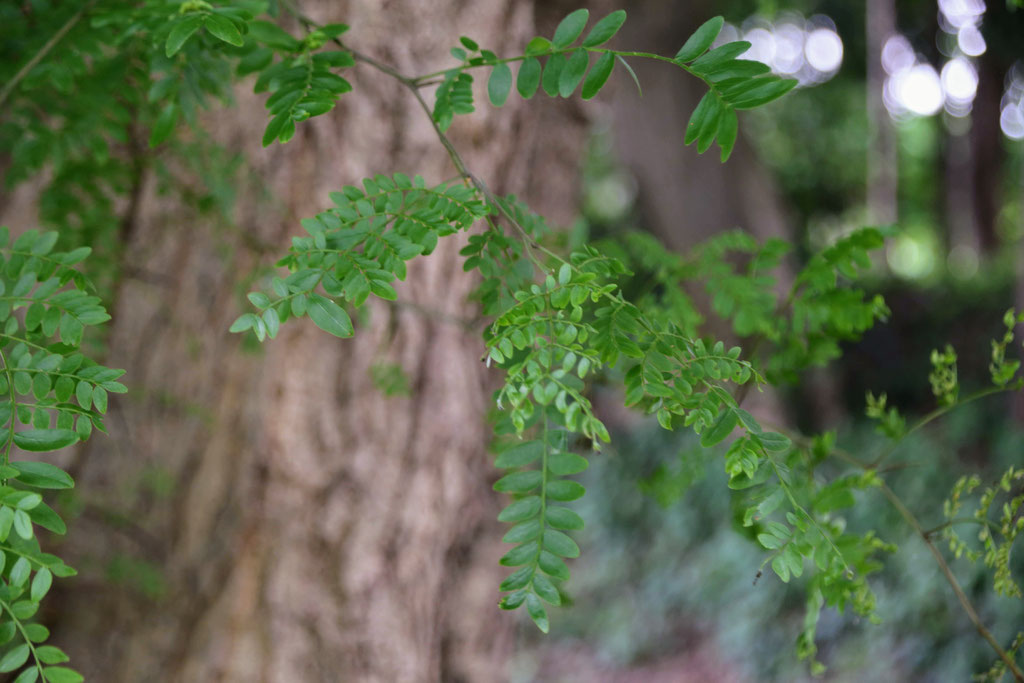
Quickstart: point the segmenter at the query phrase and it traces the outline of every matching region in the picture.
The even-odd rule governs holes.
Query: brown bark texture
[[[301,219],[329,206],[327,193],[377,173],[422,173],[429,183],[453,177],[455,173],[417,101],[396,82],[360,64],[350,75],[355,88],[330,115],[301,124],[292,142],[263,149],[259,144],[266,117],[261,98],[240,87],[236,105],[207,119],[214,141],[244,156],[251,183],[238,195],[233,225],[193,212],[176,192],[160,193],[156,174],[149,173],[124,231],[127,274],[118,289],[107,364],[126,368],[131,393],[111,408],[110,437],[94,439],[74,464],[81,498],[65,552],[82,573],[61,596],[56,636],[89,680],[109,682],[502,681],[515,618],[497,610],[500,547],[485,417],[494,380],[482,365],[480,327],[456,322],[474,316],[466,298],[474,284],[457,255],[465,236],[444,238],[433,255],[412,261],[397,306],[373,305],[352,340],[335,339],[304,320],[285,325],[277,339],[256,348],[226,330],[246,305],[241,293],[267,283],[248,276],[284,252]],[[413,76],[450,65],[448,50],[463,33],[501,54],[518,50],[534,33],[534,7],[528,1],[391,0],[379,3],[318,1],[301,4],[316,21],[348,23],[350,45]],[[568,218],[583,127],[564,103],[519,102],[515,97],[499,112],[482,103],[478,114],[456,120],[450,133],[473,171],[499,193],[516,192],[556,221]],[[374,387],[368,368],[377,362],[400,363],[412,389],[409,396],[386,397]],[[145,566],[154,568],[159,580],[139,582]]]

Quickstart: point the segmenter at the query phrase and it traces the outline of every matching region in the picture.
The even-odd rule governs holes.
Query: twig
[[[0,90],[0,107],[2,107],[18,85],[28,74],[59,42],[74,26],[94,4],[98,0],[90,0],[77,11],[42,47]]]
[[[943,575],[951,587],[959,603],[978,632],[989,644],[993,650],[1005,664],[1018,683],[1024,683],[1024,673],[1011,656],[1003,648],[981,621],[975,608],[960,586],[945,558],[932,541],[932,535],[946,525],[927,531],[915,516],[892,489],[879,478],[878,487],[904,520],[924,542],[938,565]],[[861,462],[856,456],[841,448],[832,448],[830,453],[840,459],[865,471],[875,471],[875,465]],[[804,446],[808,445],[807,439],[798,436],[793,442],[802,442]]]
[[[980,635],[986,640],[1018,682],[1024,682],[1024,673],[1014,660],[1003,648],[981,621],[973,605],[961,588],[944,557],[932,541],[928,533],[896,494],[884,482],[880,482],[879,487],[883,494],[897,510],[904,519],[922,539],[928,548],[964,610]]]

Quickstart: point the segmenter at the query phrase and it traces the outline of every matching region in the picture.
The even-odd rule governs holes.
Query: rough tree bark
[[[256,190],[240,195],[234,232],[158,193],[151,175],[131,222],[125,258],[136,267],[120,285],[109,351],[110,364],[127,368],[132,393],[112,410],[110,438],[96,440],[75,464],[84,510],[73,531],[86,540],[70,550],[83,575],[62,598],[58,637],[91,680],[111,682],[501,681],[513,621],[496,610],[499,555],[485,417],[493,382],[481,363],[481,331],[452,321],[473,316],[465,298],[474,283],[461,271],[460,237],[444,239],[433,256],[412,262],[396,307],[376,306],[353,340],[334,339],[306,321],[286,325],[278,339],[249,354],[227,328],[242,307],[245,275],[283,251],[300,220],[327,206],[327,193],[374,173],[418,172],[435,182],[454,173],[416,101],[395,82],[361,66],[354,71],[354,89],[332,115],[303,124],[290,144],[259,149],[265,115],[261,100],[240,91],[236,107],[210,118],[215,138],[230,150],[241,151],[275,201],[258,201]],[[385,3],[303,2],[303,10],[320,22],[348,22],[353,46],[414,75],[448,64],[447,50],[464,33],[498,52],[519,49],[535,31],[531,1],[392,0]],[[563,111],[533,102],[458,120],[451,131],[472,169],[497,191],[524,195],[556,220],[567,218],[582,126]],[[153,601],[103,577],[118,557],[142,558],[163,571],[164,596]],[[372,385],[368,368],[378,360],[401,364],[412,386],[411,396],[386,398]]]

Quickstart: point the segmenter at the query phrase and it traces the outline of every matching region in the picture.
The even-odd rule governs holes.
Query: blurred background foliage
[[[768,62],[777,73],[800,78],[802,88],[743,119],[740,133],[770,177],[798,260],[861,225],[896,224],[895,234],[862,285],[885,296],[892,318],[844,349],[844,357],[781,393],[783,419],[810,433],[833,429],[845,448],[870,460],[884,444],[864,414],[865,392],[884,393],[907,416],[923,415],[936,406],[928,382],[930,351],[949,342],[958,350],[962,394],[987,384],[991,338],[1000,336],[1002,312],[1024,300],[1024,10],[1003,0],[844,1],[714,2],[728,23],[722,35],[754,44],[747,56]],[[719,453],[704,451],[691,436],[667,433],[653,422],[623,417],[613,438],[615,448],[593,460],[581,512],[589,524],[581,542],[594,549],[586,562],[576,564],[569,590],[576,606],[555,616],[551,636],[541,640],[527,627],[520,633],[526,647],[512,664],[514,681],[804,680],[811,677],[793,648],[804,617],[801,588],[758,572],[761,554],[734,515]],[[828,667],[826,681],[965,681],[989,668],[993,656],[964,617],[926,548],[877,492],[868,490],[848,520],[852,528],[884,530],[883,539],[900,547],[873,582],[879,597],[880,626],[827,610],[819,626],[819,657]],[[989,482],[1010,465],[1022,463],[1022,406],[1010,396],[996,396],[963,407],[902,443],[887,478],[927,526],[942,524],[942,503],[959,475],[970,472]],[[622,133],[608,117],[598,121],[583,166],[582,217],[571,234],[578,240],[653,228],[645,200],[652,191],[619,152]],[[1024,623],[1021,601],[997,598],[985,573],[963,560],[952,563],[961,584],[996,633],[1012,633]],[[697,23],[700,14],[677,3],[635,2],[630,15],[668,8],[688,15],[672,24]],[[868,69],[871,39],[882,45],[880,69]],[[882,166],[883,187],[868,188],[873,165]],[[711,652],[718,665],[684,653]]]

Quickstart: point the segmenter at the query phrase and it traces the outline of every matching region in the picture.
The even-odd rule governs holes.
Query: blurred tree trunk
[[[461,237],[443,239],[434,255],[412,262],[396,306],[375,305],[351,341],[333,338],[303,319],[257,350],[226,330],[245,304],[246,276],[284,252],[301,219],[327,206],[327,193],[376,173],[421,173],[432,183],[455,174],[417,102],[395,82],[361,65],[353,73],[355,91],[343,98],[336,113],[301,125],[290,144],[259,148],[265,116],[262,100],[239,90],[236,106],[209,119],[213,139],[245,157],[254,179],[238,196],[234,230],[182,204],[177,192],[162,193],[152,172],[126,225],[126,259],[135,269],[119,286],[108,363],[127,368],[132,394],[112,408],[110,437],[94,439],[75,465],[82,498],[70,556],[84,573],[61,598],[58,637],[90,680],[109,682],[501,681],[515,619],[496,610],[500,547],[485,418],[492,383],[479,359],[484,349],[466,297],[474,283],[461,269]],[[310,1],[301,8],[318,21],[349,23],[351,45],[413,75],[451,64],[448,50],[463,33],[500,53],[520,49],[534,32],[534,8],[530,1],[395,0],[386,4]],[[568,217],[582,125],[535,101],[459,119],[451,131],[472,169],[498,192],[517,192],[556,220]],[[386,398],[372,383],[369,368],[376,363],[400,363],[412,393]]]
[[[744,140],[742,120],[735,150],[727,165],[720,163],[717,145],[703,155],[698,155],[694,146],[683,145],[687,122],[706,89],[702,83],[668,64],[636,59],[632,64],[645,91],[642,100],[627,79],[622,79],[614,113],[616,146],[623,160],[635,174],[639,188],[639,203],[647,227],[673,249],[685,249],[719,232],[739,227],[763,239],[770,237],[791,237],[780,199],[771,178]],[[631,20],[623,29],[621,43],[672,56],[695,29],[716,13],[714,3],[706,1],[679,3],[668,0],[636,0],[631,3]]]
[[[884,103],[883,94],[886,75],[881,59],[885,42],[896,33],[896,12],[894,0],[867,0],[865,20],[867,59],[866,68],[866,91],[868,128],[869,132],[867,167],[867,204],[869,220],[878,226],[894,223],[898,216],[897,198],[898,186],[898,154],[895,128]]]

